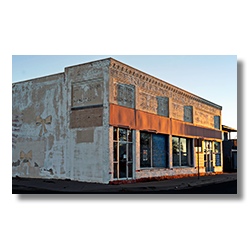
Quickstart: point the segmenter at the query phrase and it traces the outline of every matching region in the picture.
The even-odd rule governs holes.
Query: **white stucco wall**
[[[68,126],[69,130],[67,143],[69,148],[68,159],[70,163],[70,179],[75,180],[93,182],[108,183],[110,179],[109,170],[109,105],[108,101],[109,95],[109,66],[110,60],[106,60],[70,67],[65,69],[65,80],[68,94],[67,99]],[[96,82],[99,82],[102,86],[102,93],[97,93],[95,105],[101,106],[99,108],[88,106],[88,102],[92,105],[94,97],[90,96],[89,98],[82,101],[83,110],[72,110],[72,99],[74,96],[72,93],[72,85],[77,84],[83,88],[85,86],[92,87],[96,86]],[[91,120],[89,123],[85,122],[74,124],[73,116],[77,115],[77,112],[81,112],[85,114],[90,114],[86,118]],[[100,124],[99,120],[93,118],[98,110],[98,118],[102,119]],[[79,140],[79,135],[82,134],[82,140]],[[93,136],[89,135],[93,132]]]
[[[67,178],[68,172],[66,158],[66,136],[67,132],[66,127],[65,102],[65,90],[63,85],[64,79],[64,73],[13,84],[12,89],[12,176],[55,178]],[[44,126],[42,119],[44,119]]]
[[[12,176],[28,177],[35,178],[57,178],[93,182],[108,183],[110,179],[109,170],[109,68],[110,59],[66,68],[64,73],[35,79],[13,84],[12,92],[13,102],[12,108],[13,118],[13,140]],[[72,110],[72,101],[73,97],[72,86],[75,82],[80,86],[94,87],[91,91],[87,92],[82,88],[78,88],[81,98],[83,95],[80,105],[83,104],[87,109],[80,110],[81,114],[78,116],[78,110]],[[91,98],[96,100],[97,103],[101,102],[101,107],[95,108],[89,108],[87,103]],[[94,88],[98,78],[98,93]],[[78,121],[78,117],[83,117],[85,120]],[[97,93],[97,99],[92,97]],[[47,131],[45,134],[44,126]],[[89,96],[85,95],[90,92]]]

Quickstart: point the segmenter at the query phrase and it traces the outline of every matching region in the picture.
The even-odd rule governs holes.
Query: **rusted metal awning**
[[[134,129],[142,131],[146,131],[165,134],[171,134],[177,136],[191,137],[198,138],[215,139],[222,140],[222,133],[220,130],[212,129],[207,128],[193,125],[186,122],[168,118],[166,117],[137,110],[120,106],[118,105],[110,104],[110,116],[109,120],[110,125],[114,126],[118,126],[127,127],[131,129]]]
[[[184,122],[177,120],[172,120],[171,118],[172,124],[172,135],[183,136],[189,136],[199,138],[205,138],[218,139],[222,139],[222,132],[219,130],[211,129],[203,127],[197,126]]]

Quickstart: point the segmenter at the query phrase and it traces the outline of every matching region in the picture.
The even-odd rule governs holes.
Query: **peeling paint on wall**
[[[21,165],[22,167],[25,163],[29,164],[27,165],[30,166],[30,162],[32,159],[32,150],[30,150],[26,155],[22,150],[20,153],[20,161],[22,162]]]
[[[90,108],[92,109],[74,110],[73,110],[70,116],[70,128],[84,128],[93,127],[102,126],[103,116],[103,108]]]
[[[65,156],[65,151],[60,147],[61,153],[57,156],[56,147],[59,142],[66,147],[65,138],[60,138],[65,132],[65,119],[58,119],[62,116],[66,116],[66,109],[61,108],[66,106],[64,102],[58,102],[64,99],[65,101],[65,93],[61,92],[62,87],[61,86],[64,80],[64,74],[55,74],[57,75],[30,80],[15,84],[13,88],[13,94],[12,113],[18,117],[22,125],[16,135],[14,130],[13,134],[15,141],[15,146],[12,151],[12,176],[25,176],[39,178],[50,178],[54,176],[53,161],[61,164],[62,160]],[[60,166],[66,168],[65,163]],[[57,100],[56,106],[53,100]],[[13,119],[18,118],[13,116]]]
[[[139,99],[140,105],[139,103],[140,110],[148,112],[155,114],[157,114],[157,97],[151,94],[143,92],[140,92],[139,95]]]
[[[83,130],[78,130],[77,132],[76,143],[83,143],[94,142],[94,128],[91,128]]]
[[[93,80],[77,83],[72,84],[72,107],[85,106],[91,105],[102,104],[103,102],[103,88],[102,79],[97,79],[99,80]]]
[[[52,120],[52,116],[51,115],[47,117],[48,118],[43,119],[39,116],[36,117],[36,125],[38,126],[42,124],[40,134],[39,132],[39,136],[41,136],[44,129],[44,133],[47,133],[48,132],[46,128],[45,124],[50,125],[51,125]]]
[[[20,118],[24,115],[18,115],[12,114],[12,148],[13,148],[17,147],[15,146],[17,141],[18,136],[21,128],[23,119]]]

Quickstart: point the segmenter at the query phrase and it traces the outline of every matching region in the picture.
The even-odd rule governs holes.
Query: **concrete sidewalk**
[[[176,179],[142,182],[126,184],[109,185],[105,184],[92,183],[73,181],[66,180],[48,179],[17,178],[12,178],[12,194],[25,193],[80,193],[78,194],[85,193],[146,193],[171,190],[176,189],[180,189],[178,190],[194,187],[225,182],[235,180],[237,180],[237,173],[222,173],[224,174],[214,175],[200,176],[200,178],[196,177],[187,177]]]

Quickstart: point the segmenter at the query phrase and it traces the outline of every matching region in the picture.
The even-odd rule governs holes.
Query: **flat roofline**
[[[64,72],[60,72],[62,73],[58,73],[44,76],[30,79],[25,80],[17,82],[12,83],[12,85],[23,83],[30,81],[37,80],[44,78],[51,77],[58,75],[64,74]]]
[[[157,80],[158,81],[163,82],[178,90],[186,93],[209,105],[214,106],[214,107],[219,109],[222,110],[222,106],[219,105],[201,97],[187,91],[176,86],[158,78],[142,71],[135,68],[131,66],[117,60],[111,57],[108,57],[108,58],[87,62],[82,64],[74,65],[67,67],[63,68],[66,70],[66,69],[80,66],[92,63],[96,63],[96,62],[108,60],[112,60],[119,63],[123,64],[123,65],[132,69],[148,76]],[[56,75],[63,74],[66,72],[64,71],[65,72],[50,75],[36,78],[30,79],[23,81],[12,83],[12,85],[22,83],[29,81],[35,80]]]
[[[88,64],[93,63],[95,63],[101,61],[110,60],[113,58],[110,57],[106,58],[98,60],[88,62],[80,64],[69,66],[64,68],[66,69],[74,67],[76,67]]]
[[[222,106],[219,105],[208,100],[196,95],[192,93],[182,89],[174,85],[169,83],[154,76],[150,75],[149,74],[135,68],[130,66],[115,59],[111,57],[112,60],[122,64],[141,73],[142,73],[155,79],[158,81],[164,82],[165,83],[171,86],[172,87],[184,92],[195,97],[208,103],[209,104],[213,105],[214,106],[218,106],[216,107],[222,110]]]
[[[42,78],[51,77],[56,75],[65,74],[65,70],[64,72],[57,73],[49,75],[39,77],[25,80],[17,82],[13,82],[12,84],[14,84],[12,85],[22,83],[30,81],[37,80]],[[98,60],[88,62],[80,64],[69,66],[64,68],[64,69],[68,69],[69,68],[81,66],[87,64],[94,63],[100,61],[109,60],[112,58],[110,57],[108,58],[106,58]]]

